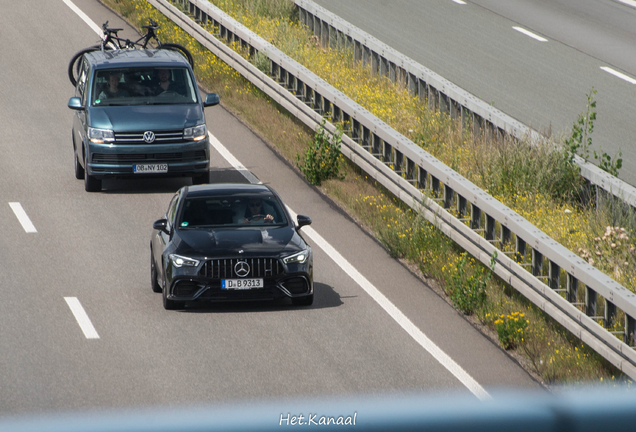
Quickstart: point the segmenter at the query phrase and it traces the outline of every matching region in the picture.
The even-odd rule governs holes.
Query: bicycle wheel
[[[100,45],[95,45],[88,48],[82,50],[78,52],[74,55],[69,63],[68,70],[68,75],[71,82],[73,86],[76,86],[80,63],[78,61],[84,54],[95,51],[101,49]]]
[[[191,67],[194,67],[194,63],[193,58],[190,52],[186,48],[181,45],[174,43],[164,43],[159,46],[159,49],[166,49],[179,52],[186,58]]]
[[[74,55],[69,63],[68,70],[68,75],[71,82],[73,86],[76,86],[79,71],[80,63],[78,60],[85,54],[90,52],[97,51],[101,49],[101,45],[95,45],[88,48],[82,50],[78,52]],[[113,42],[109,42],[104,49],[109,50],[119,49]]]

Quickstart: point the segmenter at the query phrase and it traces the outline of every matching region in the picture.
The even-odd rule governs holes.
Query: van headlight
[[[88,130],[88,137],[91,142],[100,144],[105,143],[111,143],[115,141],[114,130],[100,129],[89,127]]]
[[[184,139],[198,141],[205,139],[207,134],[207,129],[205,124],[204,124],[184,129],[183,135]]]

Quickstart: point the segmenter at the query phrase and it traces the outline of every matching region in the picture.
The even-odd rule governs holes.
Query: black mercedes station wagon
[[[183,309],[186,302],[199,301],[221,302],[226,301],[271,300],[278,298],[290,298],[293,305],[311,305],[313,301],[313,258],[311,249],[300,234],[301,227],[312,223],[310,217],[299,215],[295,223],[277,194],[267,185],[241,184],[211,184],[183,187],[173,197],[164,218],[154,222],[151,243],[151,281],[153,292],[163,292],[164,309]]]

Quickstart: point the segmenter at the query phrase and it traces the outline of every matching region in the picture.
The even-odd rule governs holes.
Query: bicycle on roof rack
[[[184,56],[192,67],[194,67],[194,62],[191,53],[184,46],[174,43],[162,43],[159,38],[156,32],[159,28],[158,23],[151,19],[149,25],[141,27],[146,29],[146,33],[136,40],[119,37],[118,32],[124,30],[120,28],[108,28],[108,20],[102,25],[103,35],[101,43],[81,50],[74,55],[69,63],[68,70],[68,76],[74,87],[77,83],[77,79],[79,72],[80,63],[78,60],[85,54],[96,51],[124,50],[129,49],[147,49],[150,42],[154,40],[157,49],[165,49],[178,52]]]

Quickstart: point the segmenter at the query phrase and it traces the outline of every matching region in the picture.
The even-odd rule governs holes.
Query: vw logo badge
[[[245,277],[248,275],[250,271],[250,267],[248,263],[244,261],[238,261],[234,267],[234,270],[237,276],[241,277]]]
[[[146,131],[143,135],[144,140],[146,143],[150,143],[154,142],[155,138],[155,136],[154,132],[150,131]]]

